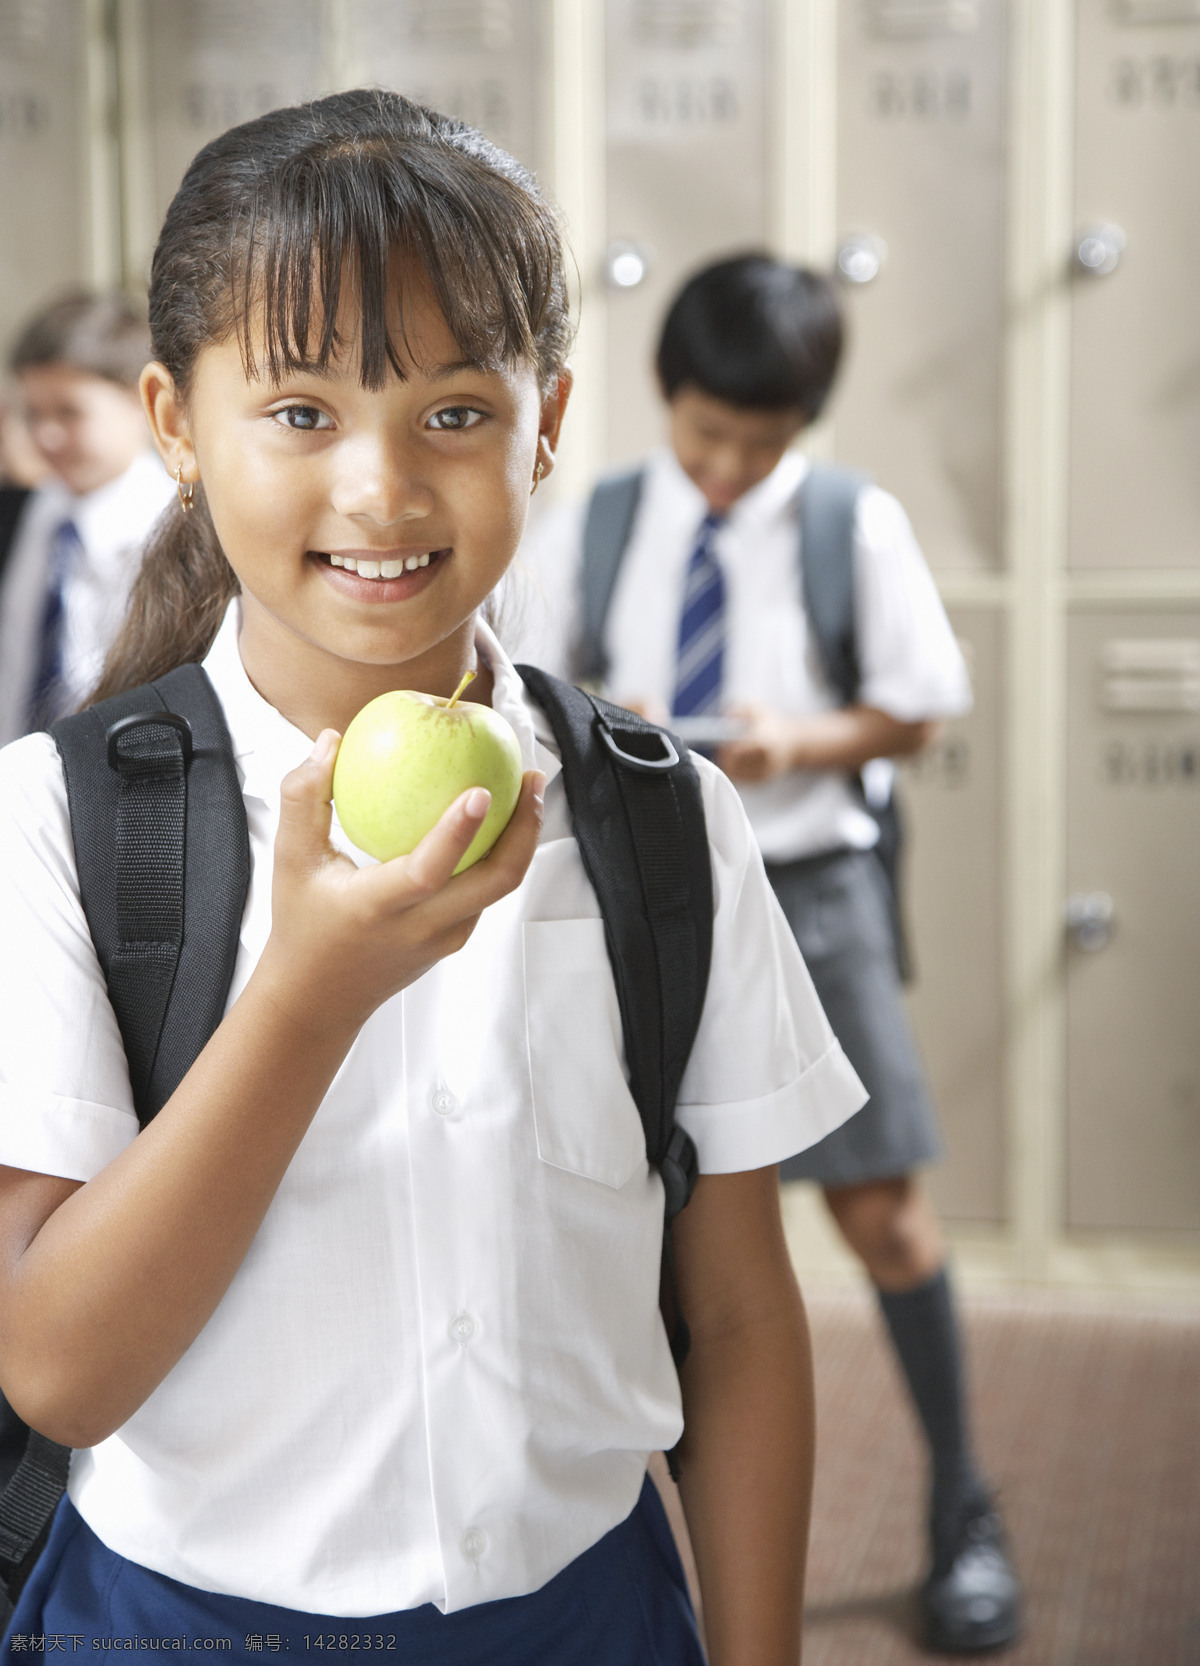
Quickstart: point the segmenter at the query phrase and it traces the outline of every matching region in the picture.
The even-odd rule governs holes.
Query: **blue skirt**
[[[19,1600],[3,1646],[11,1654],[41,1652],[104,1654],[203,1652],[221,1657],[276,1654],[319,1660],[330,1653],[378,1655],[408,1666],[640,1666],[703,1666],[704,1659],[684,1576],[658,1493],[648,1477],[632,1515],[539,1590],[527,1596],[490,1602],[445,1615],[432,1605],[370,1618],[350,1619],[302,1613],[246,1599],[202,1592],[123,1559],[102,1544],[66,1498],[60,1504],[47,1545]]]

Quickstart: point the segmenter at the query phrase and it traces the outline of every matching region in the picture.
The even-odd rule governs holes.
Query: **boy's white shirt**
[[[678,1384],[657,1307],[663,1196],[621,1068],[620,1023],[598,908],[572,838],[551,731],[492,635],[481,625],[476,646],[495,668],[494,704],[516,728],[526,765],[547,770],[546,825],[530,871],[518,892],[486,911],[468,945],[377,1011],[360,1032],[315,1118],[228,1293],[181,1363],[118,1434],[73,1460],[70,1494],[95,1533],[119,1554],[188,1584],[312,1612],[361,1618],[432,1602],[447,1611],[536,1589],[630,1513],[642,1484],[648,1452],[672,1446],[682,1428]],[[137,1133],[124,1055],[79,902],[62,772],[50,737],[36,734],[0,751],[0,1163],[85,1180],[120,1153]],[[714,961],[703,1025],[684,1081],[679,1112],[709,1173],[762,1167],[816,1142],[858,1108],[866,1096],[831,1032],[764,873],[737,796],[714,768],[700,762],[715,875]],[[244,785],[254,870],[230,1001],[244,986],[266,940],[280,780],[312,746],[254,691],[239,660],[235,602],[205,664],[225,708]]]
[[[67,519],[74,521],[83,549],[63,591],[63,677],[72,707],[83,700],[98,679],[104,658],[121,624],[147,535],[175,490],[158,457],[147,448],[114,482],[77,497],[60,482],[51,481],[36,490],[24,505],[0,589],[0,746],[22,735],[37,661],[53,541],[57,528]]]
[[[800,453],[788,452],[768,477],[740,499],[716,534],[715,549],[726,580],[725,703],[757,702],[798,717],[833,709],[840,702],[823,675],[803,607],[799,580],[797,502],[808,463]],[[871,485],[859,497],[855,542],[856,624],[863,679],[859,699],[902,721],[948,718],[969,710],[971,698],[967,667],[903,508],[894,497]],[[708,504],[666,447],[648,458],[634,526],[616,583],[604,638],[610,661],[606,689],[614,699],[655,699],[669,709],[674,685],[678,624],[686,567]],[[565,675],[579,620],[579,586],[585,504],[574,503],[549,510],[532,525],[519,553],[513,608],[520,640],[513,654]],[[796,772],[765,784],[740,786],[741,797],[765,859],[782,862],[840,848],[870,848],[879,836],[876,824],[859,806],[842,773]]]

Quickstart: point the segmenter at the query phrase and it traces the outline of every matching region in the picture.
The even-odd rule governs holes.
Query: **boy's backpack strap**
[[[804,608],[817,644],[824,672],[843,704],[853,704],[861,681],[857,642],[854,547],[856,507],[860,492],[869,479],[861,473],[825,464],[813,464],[803,482],[799,500],[800,563]]]
[[[684,745],[639,717],[532,667],[518,666],[522,679],[548,716],[560,749],[566,794],[583,863],[600,905],[622,1022],[630,1085],[644,1127],[648,1160],[662,1175],[666,1198],[665,1282],[670,1302],[675,1303],[669,1224],[689,1200],[696,1178],[696,1154],[691,1139],[675,1121],[676,1100],[703,1010],[711,957],[713,902],[711,867],[699,778]],[[687,1354],[688,1332],[676,1305],[666,1319],[677,1364]]]
[[[2,486],[0,490],[0,575],[2,575],[9,557],[23,509],[31,494],[27,487]]]
[[[640,467],[599,481],[588,503],[584,524],[580,594],[580,629],[573,670],[578,681],[600,685],[608,668],[603,635],[620,567],[631,533],[643,485],[643,471]]]
[[[123,1038],[139,1122],[144,1126],[170,1097],[221,1020],[234,968],[250,873],[248,830],[238,774],[220,703],[200,666],[188,665],[57,723],[51,731],[62,756],[83,906]]]

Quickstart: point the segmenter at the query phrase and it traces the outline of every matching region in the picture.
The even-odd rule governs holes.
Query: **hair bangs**
[[[546,319],[560,301],[546,277],[556,266],[553,228],[528,213],[528,197],[511,182],[458,151],[451,160],[407,144],[345,143],[306,151],[260,182],[247,211],[249,221],[231,272],[237,330],[247,371],[276,383],[301,369],[323,370],[354,350],[363,387],[378,389],[391,373],[403,379],[414,355],[405,330],[405,302],[414,282],[427,284],[466,363],[488,369],[538,358]]]

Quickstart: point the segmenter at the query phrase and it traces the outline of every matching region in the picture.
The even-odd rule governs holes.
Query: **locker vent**
[[[313,25],[318,18],[310,3],[301,9],[287,0],[259,0],[251,7],[242,0],[203,0],[202,4],[177,0],[172,6],[159,8],[153,16],[154,32],[162,40],[162,50],[174,54],[180,45],[202,51],[216,52],[222,60],[231,61],[238,52],[270,55],[269,61],[297,55],[297,37],[304,39],[304,25]]]
[[[1130,25],[1168,23],[1200,22],[1200,0],[1113,0],[1113,7],[1118,23]]]
[[[1167,639],[1110,639],[1102,648],[1100,659],[1102,706],[1110,712],[1183,713],[1200,712],[1200,639],[1171,638]]]
[[[864,0],[867,28],[870,33],[883,39],[909,39],[975,32],[980,25],[980,0]]]
[[[406,0],[400,7],[390,4],[380,7],[380,12],[399,25],[400,31],[413,46],[424,49],[457,52],[477,50],[504,51],[511,46],[513,34],[512,0]]]
[[[39,55],[45,48],[50,33],[51,11],[50,0],[0,0],[0,54],[4,57],[27,58]]]
[[[632,17],[632,35],[640,45],[673,48],[701,48],[728,45],[737,36],[738,0],[633,0]]]

